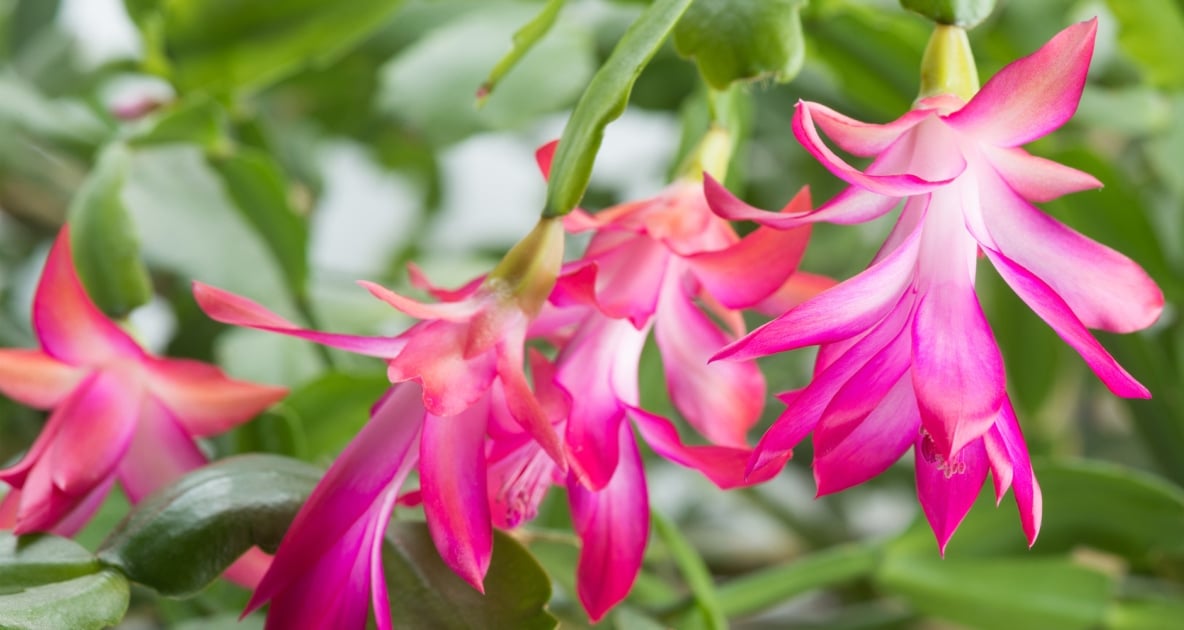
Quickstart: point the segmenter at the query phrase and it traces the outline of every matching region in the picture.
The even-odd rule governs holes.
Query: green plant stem
[[[716,592],[716,588],[710,572],[702,558],[689,542],[678,530],[676,526],[656,511],[651,511],[651,519],[655,531],[668,548],[691,590],[694,603],[702,614],[708,630],[726,630],[728,626],[727,619],[721,608]]]

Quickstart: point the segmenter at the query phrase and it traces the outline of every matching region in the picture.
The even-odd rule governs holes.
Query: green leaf
[[[148,57],[162,66],[182,94],[200,90],[222,93],[261,87],[274,82],[308,65],[324,64],[335,59],[385,23],[401,4],[401,0],[341,0],[335,3],[316,0],[259,1],[221,0],[127,0],[129,13],[140,27],[150,49]]]
[[[225,459],[188,474],[172,485],[155,493],[135,507],[101,546],[98,555],[103,562],[119,569],[132,580],[150,587],[166,596],[179,597],[192,595],[206,586],[253,544],[271,553],[277,548],[289,524],[320,478],[323,471],[299,461],[271,455],[244,455]]]
[[[805,53],[800,12],[804,0],[695,0],[678,24],[673,36],[678,54],[695,59],[704,78],[715,89],[723,90],[735,81],[773,79],[779,82],[787,82],[796,76],[804,61]]]
[[[390,386],[385,373],[357,374],[330,372],[293,391],[276,407],[275,412],[293,419],[301,429],[305,439],[305,446],[300,455],[305,459],[312,461],[324,460],[334,456],[346,445],[368,420],[370,408]]]
[[[601,68],[594,76],[578,102],[564,130],[555,154],[549,181],[547,203],[543,216],[554,217],[566,214],[576,207],[587,189],[595,157],[603,138],[604,128],[624,111],[634,82],[669,34],[692,0],[655,0],[628,29]]]
[[[144,147],[162,144],[181,143],[195,144],[209,150],[217,147],[223,141],[224,109],[211,99],[200,96],[176,104],[158,111],[149,116],[129,138],[127,143],[134,147]]]
[[[710,571],[703,559],[685,537],[678,531],[677,527],[656,511],[651,511],[651,519],[656,533],[662,540],[675,560],[691,591],[707,628],[714,630],[726,630],[728,623],[719,601]]]
[[[995,5],[995,0],[901,0],[901,4],[905,9],[913,11],[941,24],[949,24],[968,29],[972,28],[987,18],[993,10]]]
[[[296,213],[288,197],[287,181],[278,164],[267,153],[240,146],[229,155],[214,155],[209,158],[211,164],[221,177],[232,200],[274,255],[283,273],[290,292],[299,298],[305,295],[308,272],[307,249],[309,236],[306,221]]]
[[[1184,12],[1178,2],[1171,0],[1108,0],[1107,5],[1119,24],[1118,41],[1123,50],[1140,65],[1150,82],[1158,87],[1175,88],[1184,87],[1184,66],[1178,61],[1184,58]]]
[[[68,539],[47,535],[29,535],[18,537],[7,531],[0,531],[0,593],[22,587],[63,581],[95,573],[100,569],[97,559],[82,546]]]
[[[876,576],[876,582],[885,592],[905,598],[913,607],[929,615],[981,630],[1027,628],[1041,628],[1047,630],[1085,630],[1098,627],[1104,617],[1113,588],[1112,580],[1108,576],[1073,564],[1065,559],[1037,558],[974,559],[942,558],[933,552],[927,554],[898,553],[888,555]]]
[[[60,630],[66,628],[73,630],[96,630],[114,625],[122,620],[129,604],[130,590],[127,578],[114,570],[103,570],[98,572],[63,581],[28,587],[19,591],[0,594],[0,627],[10,630]]]
[[[482,595],[454,573],[440,558],[425,523],[397,522],[390,528],[383,554],[393,625],[398,628],[435,630],[467,630],[513,628],[517,630],[543,630],[555,628],[557,621],[544,609],[551,596],[550,580],[526,549],[505,533],[495,532],[493,555],[485,581],[486,594]]]
[[[567,0],[549,0],[539,13],[513,35],[511,50],[494,66],[485,82],[478,89],[478,105],[483,104],[505,74],[512,70],[522,57],[549,32],[564,5]]]
[[[136,230],[122,198],[123,189],[130,158],[126,147],[115,143],[107,148],[100,157],[95,168],[75,197],[68,212],[74,261],[79,274],[91,297],[101,310],[114,317],[122,317],[151,299],[152,293],[150,278],[140,256],[140,245]]]

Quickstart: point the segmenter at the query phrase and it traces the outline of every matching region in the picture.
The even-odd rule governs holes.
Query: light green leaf
[[[1177,88],[1184,87],[1184,64],[1179,63],[1184,57],[1184,11],[1176,0],[1108,0],[1107,5],[1119,24],[1118,41],[1123,50],[1140,65],[1150,82],[1158,87]]]
[[[74,261],[79,274],[91,297],[101,310],[114,317],[125,317],[130,311],[151,299],[152,289],[148,272],[140,258],[140,245],[135,226],[122,199],[122,194],[130,157],[128,150],[119,143],[108,147],[100,157],[96,166],[74,199],[68,212]]]
[[[557,621],[544,609],[551,596],[550,580],[531,554],[511,537],[500,531],[495,532],[493,555],[485,581],[486,595],[480,594],[450,569],[439,556],[425,523],[397,522],[390,528],[383,554],[393,624],[399,628],[433,630],[470,630],[512,628],[519,630],[545,630],[556,627]]]
[[[995,8],[995,0],[901,0],[901,4],[905,9],[913,11],[934,21],[943,24],[955,25],[968,29],[972,28],[987,18]]]
[[[576,207],[587,189],[594,161],[607,125],[624,111],[634,82],[690,5],[691,0],[655,0],[629,28],[585,90],[565,128],[555,154],[550,175],[547,200],[544,216],[553,217],[566,214]]]
[[[805,0],[695,0],[675,28],[674,41],[679,54],[694,59],[707,82],[716,89],[725,89],[734,81],[772,79],[783,83],[791,80],[801,68],[805,55],[800,10]]]
[[[324,460],[333,457],[346,445],[368,420],[370,408],[391,385],[384,373],[366,374],[354,374],[338,372],[330,372],[293,391],[277,406],[274,412],[293,419],[305,435],[305,446],[300,455],[304,458],[313,461]]]
[[[101,546],[98,555],[103,562],[119,569],[132,580],[150,587],[165,596],[180,597],[194,594],[209,584],[253,544],[273,553],[292,520],[322,475],[320,469],[290,458],[255,454],[227,458],[188,474],[175,483],[155,493],[135,507]]]
[[[195,144],[209,150],[218,146],[223,140],[223,128],[225,112],[216,102],[203,96],[198,96],[157,111],[145,119],[131,135],[128,139],[128,144],[134,147],[143,147],[161,144],[181,143]]]
[[[130,591],[127,579],[115,570],[104,570],[64,581],[32,586],[19,591],[0,594],[0,627],[10,630],[96,630],[115,625],[123,618],[129,603]]]
[[[511,50],[494,66],[485,82],[477,89],[478,105],[483,104],[505,74],[512,70],[522,57],[549,32],[564,5],[567,0],[549,0],[539,13],[513,35]]]
[[[30,535],[18,537],[6,531],[0,531],[0,592],[22,587],[63,581],[95,573],[100,569],[97,559],[82,546],[68,539],[47,535]]]
[[[654,511],[651,515],[654,530],[670,552],[683,575],[705,622],[705,627],[714,630],[726,630],[728,626],[727,619],[720,605],[711,573],[703,559],[676,527],[658,512]]]

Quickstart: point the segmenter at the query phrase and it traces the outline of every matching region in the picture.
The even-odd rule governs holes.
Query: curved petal
[[[0,349],[0,392],[22,404],[39,409],[48,409],[61,403],[78,384],[85,374],[86,370],[63,363],[40,351],[25,349]]]
[[[101,313],[88,296],[76,272],[72,258],[68,225],[59,232],[51,249],[36,291],[33,304],[32,323],[43,349],[51,356],[70,364],[81,365],[103,363],[115,357],[137,357],[142,355],[142,350],[134,340]]]
[[[908,112],[893,122],[882,124],[865,123],[851,118],[821,104],[803,101],[799,106],[809,108],[811,117],[815,124],[843,150],[854,155],[862,157],[872,157],[884,151],[909,130],[922,121],[933,116],[933,111],[926,109],[915,109]]]
[[[169,485],[186,473],[207,464],[207,460],[190,435],[184,430],[170,410],[151,396],[146,396],[142,404],[139,425],[128,449],[118,467],[119,478],[130,501],[134,504],[159,488]]]
[[[536,151],[535,157],[537,165],[544,179],[549,179],[551,166],[553,159],[559,140],[553,140],[539,147]]]
[[[438,417],[429,414],[425,420],[420,451],[420,482],[424,510],[430,533],[443,560],[449,567],[478,591],[484,592],[483,580],[492,554],[492,524],[489,509],[484,448],[489,406],[487,400],[451,417]]]
[[[751,307],[759,312],[768,315],[777,315],[796,307],[823,292],[832,288],[839,283],[830,277],[805,272],[797,271],[778,289],[772,294]]]
[[[712,360],[727,359],[736,360],[752,358],[816,344],[830,343],[854,336],[872,327],[891,310],[913,277],[916,264],[920,231],[918,230],[893,252],[861,273],[805,302],[716,353]]]
[[[457,323],[440,320],[431,320],[417,324],[401,336],[406,342],[402,352],[388,362],[388,377],[391,382],[418,381],[423,387],[423,402],[429,412],[439,416],[451,416],[462,412],[486,395],[496,375],[496,353],[488,352],[471,357],[465,357],[464,348],[469,336],[470,328],[467,323]]]
[[[146,362],[148,388],[176,417],[191,436],[198,437],[217,435],[245,422],[287,395],[287,388],[262,385],[231,379],[215,366],[193,360],[148,358]]]
[[[906,375],[899,379],[872,411],[846,432],[841,428],[836,432],[843,432],[842,437],[833,436],[827,423],[820,425],[815,433],[815,452],[813,465],[818,497],[840,491],[864,482],[886,470],[902,456],[914,442],[920,425],[920,414],[910,379]]]
[[[42,465],[51,468],[53,485],[65,492],[74,495],[86,493],[110,474],[126,451],[137,428],[142,405],[142,385],[135,374],[123,369],[108,369],[96,373],[83,385],[59,409],[65,419],[51,446],[47,447]]]
[[[812,211],[807,208],[793,211],[789,204],[779,214],[759,209],[744,203],[708,174],[704,172],[704,194],[711,209],[717,216],[732,221],[753,221],[763,226],[781,230],[795,228],[818,222],[829,222],[839,224],[853,224],[872,220],[892,210],[899,202],[899,198],[875,193],[856,186],[846,188],[829,201]]]
[[[247,614],[283,593],[293,593],[307,577],[328,569],[336,576],[345,571],[340,564],[343,555],[353,559],[366,556],[355,546],[337,547],[376,505],[381,505],[387,492],[397,492],[418,459],[418,443],[424,416],[420,388],[413,384],[401,384],[393,387],[376,408],[373,416],[332,465],[293,521],[280,546],[270,569],[256,589],[246,609]],[[324,584],[338,584],[342,579],[325,579]],[[385,528],[385,521],[378,526]]]
[[[1002,179],[1021,197],[1029,201],[1042,202],[1049,201],[1074,192],[1102,188],[1103,184],[1092,175],[1047,159],[1034,156],[1020,148],[1005,148],[982,145],[980,148],[988,161]]]
[[[462,300],[470,296],[484,283],[485,277],[479,276],[473,279],[458,289],[447,289],[434,284],[429,280],[424,272],[412,262],[408,262],[407,267],[409,285],[426,292],[441,301],[448,302],[454,302]]]
[[[981,142],[1001,146],[1017,146],[1038,138],[1059,127],[1075,113],[1085,82],[1094,46],[1097,18],[1065,28],[1037,51],[1006,66],[993,76],[965,106],[947,117],[948,122],[964,132],[972,134]]]
[[[268,331],[295,337],[351,352],[388,359],[398,355],[406,343],[402,338],[372,337],[321,332],[301,328],[280,317],[255,302],[226,291],[195,281],[193,281],[193,294],[198,304],[209,317],[222,323]]]
[[[638,237],[606,254],[597,258],[596,287],[596,298],[598,306],[605,315],[614,318],[627,318],[637,327],[643,327],[653,315],[672,254],[662,244],[644,237]]]
[[[1150,398],[1151,393],[1122,367],[1088,331],[1064,301],[1045,283],[1000,253],[984,248],[983,250],[1007,283],[1027,305],[1031,308],[1068,344],[1076,350],[1104,384],[1117,396],[1132,398]]]
[[[988,463],[982,440],[971,441],[951,462],[934,454],[927,433],[917,436],[915,447],[917,495],[925,515],[938,541],[939,549],[943,555],[949,540],[974,503],[984,483],[988,469]]]
[[[1085,326],[1116,332],[1130,332],[1147,327],[1158,318],[1163,309],[1164,299],[1161,291],[1141,267],[1125,256],[1076,232],[1028,204],[998,179],[984,178],[982,184],[984,215],[986,226],[1000,253],[1039,278],[1060,296]]]
[[[1041,525],[1042,517],[1042,494],[1034,474],[1029,455],[1020,427],[1010,402],[1006,402],[1001,410],[1000,415],[995,427],[987,436],[988,441],[992,441],[1004,449],[1012,467],[1011,484],[1020,516],[1022,526],[1030,547],[1035,542]]]
[[[477,299],[467,299],[455,301],[444,301],[436,303],[425,303],[405,297],[378,284],[360,279],[357,283],[368,290],[373,296],[387,303],[396,309],[414,318],[423,320],[440,319],[451,321],[460,321],[469,318],[482,307]]]
[[[552,422],[527,382],[523,369],[522,344],[508,344],[498,352],[497,366],[498,376],[507,410],[520,427],[535,441],[560,468],[566,472],[566,459],[561,440]]]
[[[577,592],[592,622],[597,621],[628,594],[640,569],[649,534],[649,505],[641,459],[629,423],[620,423],[617,432],[617,447],[621,455],[620,461],[609,483],[597,492],[587,489],[573,476],[568,479],[569,499],[574,529],[582,541],[577,571]]]
[[[747,433],[759,419],[765,403],[765,381],[755,361],[708,363],[711,354],[726,344],[728,339],[691,301],[681,288],[670,283],[663,291],[655,325],[655,336],[665,370],[668,390],[675,406],[694,427],[712,442],[720,445],[746,447]]]
[[[853,167],[832,151],[819,137],[813,118],[813,105],[799,100],[793,121],[794,134],[803,147],[836,176],[850,184],[878,194],[897,198],[929,192],[950,182],[966,168],[956,143],[928,144],[917,146],[909,139],[917,130],[913,129],[885,148],[875,162],[864,172]],[[932,154],[930,161],[942,164],[946,171],[940,179],[931,180],[910,172],[892,172],[908,167],[915,151],[939,152],[941,159]],[[937,113],[928,111],[928,116],[936,119]]]
[[[722,489],[741,487],[767,481],[779,472],[790,457],[789,451],[782,453],[774,460],[767,461],[749,475],[747,467],[752,452],[750,448],[712,445],[688,445],[683,442],[674,426],[669,420],[639,409],[632,408],[628,411],[644,439],[656,453],[673,462],[700,472]]]

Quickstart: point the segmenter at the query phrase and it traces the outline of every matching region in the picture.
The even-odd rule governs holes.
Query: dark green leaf
[[[956,25],[967,29],[972,28],[988,17],[994,9],[995,0],[901,0],[901,4],[904,8],[920,14],[938,23]]]
[[[513,35],[511,50],[494,66],[485,82],[478,88],[477,95],[479,104],[483,103],[488,96],[496,87],[501,78],[512,69],[525,54],[541,39],[545,36],[554,24],[566,0],[549,0],[539,13]]]
[[[117,571],[107,569],[63,581],[32,586],[19,591],[0,594],[0,627],[10,630],[96,630],[117,624],[123,617],[128,607],[130,592],[127,579]]]
[[[79,274],[91,297],[101,310],[114,317],[122,317],[151,298],[152,290],[148,272],[141,260],[139,239],[122,197],[123,188],[129,161],[129,153],[123,145],[115,144],[105,150],[95,168],[75,197],[68,212],[74,261]]]
[[[1108,0],[1107,5],[1119,24],[1119,43],[1123,50],[1140,65],[1150,82],[1157,86],[1175,88],[1184,87],[1184,66],[1178,61],[1184,58],[1184,10],[1175,0]]]
[[[243,455],[222,460],[187,475],[172,485],[148,497],[131,512],[101,546],[99,556],[102,561],[121,570],[132,580],[150,587],[167,596],[181,597],[193,594],[205,587],[253,544],[273,553],[292,519],[319,480],[322,471],[300,461],[269,455]]]
[[[492,560],[485,582],[486,594],[482,595],[455,574],[440,558],[425,523],[400,522],[394,524],[389,532],[383,555],[393,623],[398,628],[434,630],[467,630],[513,628],[517,630],[544,630],[556,627],[556,620],[544,609],[551,596],[550,580],[528,551],[506,534],[496,531]]]
[[[594,76],[578,102],[565,128],[555,154],[550,176],[545,216],[561,216],[575,208],[587,189],[595,157],[603,138],[604,128],[624,111],[634,82],[690,4],[692,0],[657,0],[648,7],[626,32],[602,67]]]
[[[210,157],[210,163],[221,176],[228,192],[236,205],[272,252],[283,272],[290,291],[295,296],[304,296],[308,273],[307,253],[308,231],[306,221],[295,212],[289,200],[286,178],[280,168],[270,156],[258,150],[240,147],[228,156],[216,155]]]
[[[315,0],[262,1],[246,2],[239,0],[176,0],[168,1],[128,0],[129,12],[140,27],[150,47],[149,58],[161,59],[173,81],[183,93],[199,90],[219,92],[256,88],[273,82],[307,65],[327,63],[342,54],[385,23],[402,2],[398,0],[342,0],[334,3]]]
[[[800,12],[804,0],[695,0],[675,28],[674,41],[678,52],[685,57],[694,58],[704,78],[714,88],[722,90],[735,81],[769,79],[784,82],[791,80],[801,68],[805,54]]]

